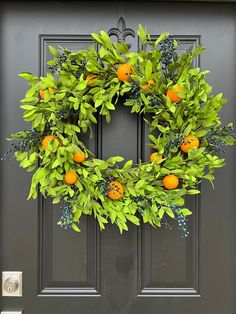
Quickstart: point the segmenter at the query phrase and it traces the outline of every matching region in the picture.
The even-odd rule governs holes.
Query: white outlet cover
[[[2,274],[2,296],[15,297],[22,297],[22,272],[20,271],[3,271]],[[19,286],[17,290],[15,292],[9,293],[8,292],[4,290],[4,283],[7,278],[14,278],[19,281]],[[16,314],[20,314],[23,312],[1,312],[1,314],[6,314],[4,313],[12,314],[10,313]]]

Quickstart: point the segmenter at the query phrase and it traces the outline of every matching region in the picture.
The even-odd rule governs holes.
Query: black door
[[[31,177],[13,161],[1,164],[1,248],[1,271],[23,271],[23,297],[1,297],[1,311],[22,311],[26,314],[94,314],[139,314],[143,313],[178,314],[231,314],[236,313],[235,282],[236,262],[235,160],[236,152],[232,147],[226,154],[227,166],[217,172],[214,191],[209,183],[203,183],[201,197],[188,199],[193,215],[189,224],[191,235],[184,240],[178,230],[159,230],[143,225],[140,229],[130,225],[129,232],[121,236],[116,227],[110,226],[101,233],[93,219],[83,218],[80,234],[62,230],[56,223],[60,215],[60,207],[51,205],[50,200],[26,201]],[[214,93],[223,92],[229,103],[223,110],[223,120],[227,121],[236,119],[236,70],[236,3],[170,2],[65,2],[36,2],[1,3],[1,148],[2,154],[8,148],[4,138],[17,131],[28,127],[22,120],[18,102],[23,98],[27,85],[17,74],[23,71],[44,74],[49,56],[47,46],[59,44],[72,50],[86,48],[91,42],[90,33],[115,27],[120,16],[124,17],[127,27],[136,30],[139,23],[146,26],[154,38],[164,31],[168,31],[180,40],[180,50],[190,49],[200,42],[207,48],[201,58],[196,60],[196,64],[211,71],[207,79],[214,88]],[[128,159],[146,158],[150,153],[143,140],[146,130],[140,131],[140,120],[129,114],[129,109],[121,106],[113,113],[111,125],[99,124],[89,148],[102,159],[114,155],[121,155]],[[126,38],[134,51],[139,48],[138,39],[131,36]],[[112,143],[115,135],[117,146]]]

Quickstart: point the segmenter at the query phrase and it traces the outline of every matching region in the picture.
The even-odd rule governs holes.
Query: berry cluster
[[[168,65],[172,63],[177,59],[177,55],[173,37],[169,36],[168,36],[159,44],[160,46],[160,51],[162,55],[162,59],[161,60],[163,72],[165,73],[165,76],[167,76],[168,72]]]
[[[64,53],[62,53],[57,59],[57,63],[55,65],[51,66],[48,67],[48,68],[51,72],[52,74],[57,73],[58,70],[62,68],[62,64],[66,62],[67,60],[67,55]]]
[[[56,111],[55,114],[56,114],[56,118],[61,120],[66,118],[66,116],[67,118],[69,113],[67,108],[63,108],[61,109]]]
[[[145,200],[145,197],[143,196],[133,196],[131,195],[130,197],[132,201],[134,201],[136,203],[140,202],[141,200],[141,202]]]
[[[187,217],[185,215],[181,214],[178,212],[176,212],[177,217],[176,220],[177,218],[177,223],[179,230],[181,230],[183,233],[185,235],[181,237],[188,237],[190,233],[187,229]]]
[[[159,97],[155,95],[152,95],[152,97],[149,102],[150,105],[154,107],[159,107],[161,105],[161,101]]]
[[[17,144],[13,143],[11,143],[11,147],[6,151],[0,159],[2,161],[9,161],[14,159],[15,157],[14,153],[17,151],[18,151],[18,147]]]
[[[50,135],[52,131],[51,130],[51,129],[54,125],[52,121],[48,121],[50,122],[46,122],[44,130],[44,135],[47,136],[45,135]]]
[[[188,237],[190,233],[187,228],[187,217],[183,214],[180,212],[181,208],[175,205],[170,205],[170,206],[172,210],[175,214],[175,218],[177,221],[178,229],[183,232],[183,237],[187,238]]]
[[[38,146],[41,141],[42,137],[40,133],[36,130],[34,129],[32,129],[28,131],[24,131],[23,133],[19,133],[15,138],[15,140],[19,142],[15,143],[17,142],[12,143],[10,148],[4,153],[3,157],[0,158],[2,161],[14,159],[14,153],[18,151],[19,152],[25,152],[30,150],[30,148],[34,147],[38,147]]]
[[[65,201],[64,200],[61,206],[62,212],[60,219],[58,223],[61,227],[65,229],[65,230],[72,227],[73,221],[72,205]]]
[[[221,155],[222,153],[226,153],[225,152],[224,148],[225,149],[227,145],[224,139],[219,138],[215,137],[210,137],[212,138],[208,138],[208,145],[207,150],[212,153],[217,155]]]
[[[86,70],[86,68],[87,60],[86,59],[84,60],[79,64],[77,64],[77,62],[75,60],[71,61],[71,65],[76,66],[77,66],[77,69],[76,70],[72,70],[72,74],[76,77],[79,78],[82,72],[83,74]]]
[[[130,197],[132,201],[139,205],[138,210],[139,213],[142,214],[143,214],[144,211],[146,207],[146,201],[145,197],[141,196],[133,196],[131,195]]]
[[[82,74],[80,73],[84,73],[86,69],[87,59],[83,60],[79,65],[76,60],[70,60],[66,54],[64,53],[62,53],[57,59],[57,63],[52,66],[50,66],[48,67],[52,74],[57,73],[59,73],[63,68],[63,64],[66,63],[72,66],[73,68],[71,71],[71,73],[76,77],[78,77]],[[76,70],[75,68],[76,66]]]
[[[97,184],[99,190],[102,194],[107,195],[108,188],[109,182],[111,180],[107,179],[106,179],[99,181]]]
[[[130,95],[124,100],[127,101],[132,101],[139,104],[140,106],[142,103],[142,101],[140,95],[140,86],[139,82],[135,81],[133,81],[129,84],[131,85],[131,89],[128,94]]]
[[[210,131],[207,136],[206,139],[208,143],[207,149],[208,151],[217,155],[220,155],[225,152],[224,150],[227,146],[226,140],[224,138],[228,136],[231,136],[232,138],[236,138],[236,133],[234,128],[230,126],[227,126],[223,127],[219,127],[215,129],[210,130]]]
[[[140,87],[139,82],[135,81],[133,81],[130,83],[131,87],[130,93],[133,95],[137,96],[136,97],[140,95]]]
[[[172,149],[177,147],[183,142],[184,136],[183,134],[177,134],[175,138],[171,138],[166,144],[164,148],[164,150],[163,157],[166,158]]]

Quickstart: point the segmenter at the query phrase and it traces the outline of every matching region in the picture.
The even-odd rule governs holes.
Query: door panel
[[[141,313],[186,314],[190,312],[194,314],[231,314],[236,312],[235,296],[236,254],[235,240],[236,236],[235,222],[236,218],[234,184],[236,151],[233,147],[226,152],[227,166],[216,173],[215,191],[209,184],[203,183],[201,197],[188,197],[187,202],[193,213],[189,223],[191,234],[186,240],[173,224],[171,232],[168,228],[159,230],[144,225],[140,228],[129,225],[129,232],[121,236],[114,226],[110,225],[101,234],[95,221],[90,217],[85,217],[81,222],[82,233],[78,234],[63,230],[56,224],[61,214],[60,206],[51,205],[50,200],[26,201],[31,177],[13,161],[1,164],[1,270],[23,270],[23,298],[1,298],[1,310],[12,310],[23,309],[25,314],[72,314],[76,313],[91,314],[137,314]],[[146,25],[154,40],[162,31],[169,31],[180,41],[179,54],[200,42],[207,48],[200,59],[196,59],[194,65],[211,70],[207,80],[213,85],[215,94],[222,90],[229,103],[223,110],[222,117],[225,122],[235,120],[236,114],[235,101],[236,65],[236,4],[209,3],[119,2],[89,2],[1,3],[1,64],[2,78],[0,82],[1,94],[1,154],[8,148],[4,140],[9,134],[29,127],[22,120],[19,102],[27,88],[25,83],[17,74],[25,70],[42,75],[47,70],[46,63],[50,57],[46,46],[59,44],[72,50],[85,49],[91,42],[90,33],[115,27],[120,16],[124,17],[128,27],[136,30],[139,23]],[[146,145],[148,131],[141,118],[134,114],[129,114],[129,108],[123,107],[121,99],[109,125],[100,117],[92,141],[84,134],[83,139],[99,158],[121,155],[136,162],[140,159],[147,160],[151,152]],[[128,36],[126,40],[134,51],[141,47],[137,37]]]
[[[138,260],[139,262],[138,276],[139,284],[139,296],[145,296],[150,295],[155,296],[190,295],[195,295],[199,296],[199,238],[200,234],[199,221],[200,213],[199,202],[199,198],[188,198],[186,204],[194,212],[191,218],[188,222],[188,227],[191,232],[190,236],[186,239],[182,236],[180,236],[180,232],[175,225],[164,227],[160,230],[156,230],[149,226],[143,225],[139,234],[139,240],[138,242],[140,255]]]
[[[42,202],[42,207],[39,208],[39,232],[40,236],[39,241],[38,272],[39,276],[38,289],[38,295],[95,295],[100,294],[100,248],[98,228],[94,220],[86,216],[81,219],[81,233],[79,237],[75,233],[68,230],[64,230],[58,227],[57,223],[60,219],[61,209],[59,205],[52,205],[50,199]]]

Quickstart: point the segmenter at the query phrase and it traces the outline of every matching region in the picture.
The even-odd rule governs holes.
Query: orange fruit
[[[152,79],[151,79],[147,81],[149,82],[148,83],[144,85],[142,89],[141,90],[141,91],[145,91],[146,89],[150,89],[152,84],[153,86],[155,83],[156,82]]]
[[[188,135],[190,136],[186,136],[183,141],[181,145],[180,146],[181,150],[186,153],[187,153],[190,148],[193,147],[198,148],[200,144],[199,139],[195,136]]]
[[[46,92],[45,90],[40,90],[39,93],[41,98],[44,99]],[[55,89],[53,88],[49,88],[50,93],[53,94],[55,93]]]
[[[53,94],[55,93],[55,89],[53,88],[49,88],[50,93]]]
[[[177,188],[179,184],[179,180],[177,176],[173,175],[168,175],[163,178],[163,184],[166,189],[171,190]]]
[[[77,173],[73,172],[67,172],[64,177],[65,184],[66,182],[68,185],[72,185],[75,184],[78,178],[78,177]]]
[[[86,77],[87,84],[88,86],[92,86],[92,85],[97,77],[95,74],[91,73],[89,73]]]
[[[46,91],[45,93],[45,90],[40,90],[39,93],[41,98],[44,99],[45,95]]]
[[[127,64],[121,64],[118,68],[116,72],[117,75],[120,81],[126,81],[130,80],[130,77],[133,72],[133,69],[131,65]]]
[[[156,162],[157,163],[159,163],[162,159],[162,155],[161,155],[157,152],[155,152],[151,154],[149,158],[149,159],[151,163],[156,157]],[[156,156],[157,156],[158,156],[157,159]]]
[[[120,182],[116,181],[111,181],[109,184],[109,189],[107,193],[108,197],[113,200],[117,200],[121,199],[124,193],[124,187]]]
[[[179,94],[177,93],[181,93],[182,91],[182,87],[179,85],[178,85],[168,88],[167,93],[167,95],[171,101],[171,102],[176,103],[180,102],[183,99],[177,95]]]
[[[73,158],[75,162],[80,163],[82,163],[86,158],[86,154],[82,151],[78,151],[77,153],[76,151],[73,155]]]
[[[57,136],[49,135],[47,136],[45,136],[41,144],[44,151],[45,149],[46,151],[49,141],[54,140],[55,140],[59,143],[56,145],[60,146],[61,142],[59,138]]]

